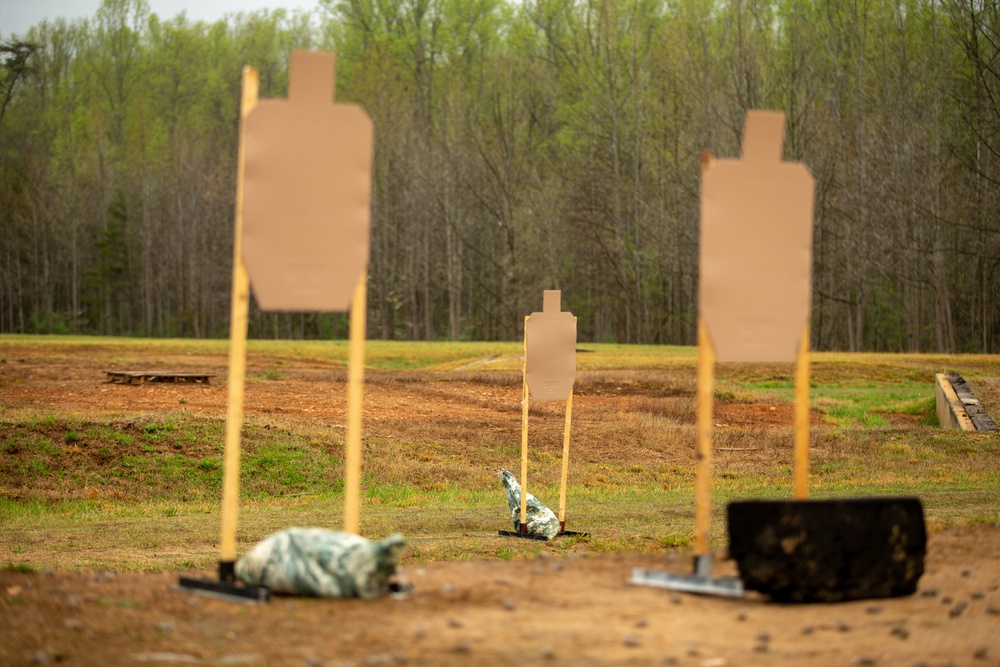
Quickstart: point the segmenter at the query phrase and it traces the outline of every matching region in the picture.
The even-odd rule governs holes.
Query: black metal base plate
[[[252,587],[227,581],[198,579],[186,577],[179,577],[179,583],[181,588],[193,590],[239,601],[245,601],[268,602],[270,598],[270,590],[263,587]]]
[[[538,541],[549,541],[549,539],[542,536],[525,534],[515,531],[509,531],[501,530],[497,532],[499,536],[533,540]],[[586,532],[568,531],[561,531],[552,538],[576,536],[581,537],[589,537],[590,533]]]
[[[516,531],[509,531],[501,530],[497,532],[499,536],[540,541],[549,541],[549,538],[542,536],[523,533]]]

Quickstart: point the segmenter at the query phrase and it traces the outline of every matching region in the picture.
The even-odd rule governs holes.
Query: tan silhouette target
[[[369,245],[373,124],[360,106],[333,103],[335,54],[293,51],[290,62],[288,99],[261,99],[246,118],[243,229],[243,256],[258,303],[263,310],[347,311],[360,276],[367,268]]]
[[[557,290],[545,290],[543,294],[543,311],[530,314],[526,321],[525,364],[526,378],[531,397],[537,401],[549,401],[566,400],[572,391],[576,372],[577,319],[569,312],[561,311],[561,292]]]
[[[742,159],[713,159],[702,176],[699,308],[718,361],[761,362],[795,361],[799,339],[810,312],[814,181],[806,165],[782,161],[784,113],[770,111],[748,111],[744,126]]]
[[[741,159],[715,159],[709,152],[702,153],[701,228],[696,417],[698,445],[695,493],[695,559],[693,575],[649,572],[637,567],[631,582],[697,593],[743,597],[743,581],[733,577],[712,578],[710,534],[712,508],[711,493],[714,410],[714,370],[716,361],[755,362],[795,361],[794,491],[796,499],[806,499],[808,482],[809,390],[808,366],[814,182],[806,166],[782,161],[784,113],[768,111],[748,111],[744,127]]]
[[[372,146],[373,126],[365,112],[355,105],[333,105],[335,54],[294,51],[290,62],[289,100],[258,100],[259,72],[247,66],[243,71],[237,174],[227,408],[220,549],[220,584],[230,593],[235,563],[248,319],[251,281],[261,307],[266,310],[351,311],[344,483],[344,531],[359,533],[361,442],[367,273],[369,243]]]
[[[544,290],[543,295],[543,310],[525,317],[524,342],[525,361],[523,370],[522,395],[521,509],[520,516],[522,534],[526,534],[527,514],[528,465],[528,421],[531,399],[542,401],[566,401],[558,520],[560,525],[560,535],[585,534],[565,531],[567,487],[573,392],[576,370],[577,319],[569,312],[561,311],[561,290]],[[500,531],[500,535],[513,535],[507,531]]]

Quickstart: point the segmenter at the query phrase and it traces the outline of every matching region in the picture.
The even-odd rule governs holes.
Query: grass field
[[[510,522],[496,471],[502,466],[519,472],[519,343],[407,343],[374,341],[368,344],[362,530],[369,538],[402,531],[410,544],[404,558],[410,561],[521,557],[538,551],[656,550],[690,545],[693,526],[695,349],[682,347],[581,344],[575,402],[568,529],[591,531],[591,537],[563,539],[546,544],[488,539]],[[151,570],[210,567],[217,557],[225,394],[220,386],[196,407],[196,393],[156,404],[115,404],[113,409],[93,407],[103,367],[198,366],[225,375],[226,341],[0,336],[0,564],[24,568]],[[923,499],[930,525],[997,521],[1000,504],[1000,436],[940,431],[934,414],[933,377],[939,371],[962,372],[993,417],[1000,416],[1000,358],[992,355],[893,355],[814,353],[812,366],[811,492],[813,496],[916,495]],[[250,341],[241,480],[240,548],[290,524],[339,527],[342,512],[343,416],[336,406],[310,417],[291,409],[312,393],[338,397],[343,390],[344,342]],[[727,365],[718,366],[714,545],[725,547],[724,505],[729,499],[791,496],[791,421],[767,420],[768,411],[790,416],[792,365]],[[562,416],[560,404],[539,404],[532,411],[531,491],[551,506],[557,505]],[[159,389],[111,386],[124,399],[165,396]]]

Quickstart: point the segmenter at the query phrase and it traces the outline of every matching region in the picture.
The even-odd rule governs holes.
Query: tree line
[[[231,14],[214,23],[156,16],[143,0],[105,0],[91,19],[43,21],[23,35],[0,35],[0,332],[219,337],[228,331],[240,72],[245,64],[260,70],[262,98],[286,96],[288,55],[295,47],[338,51],[336,99],[363,105],[376,125],[368,326],[370,336],[385,339],[515,339],[525,314],[540,309],[542,289],[563,289],[563,307],[578,315],[581,340],[689,344],[696,340],[699,158],[705,148],[722,157],[736,156],[746,109],[782,109],[787,117],[784,157],[806,163],[817,181],[811,343],[818,349],[893,351],[997,352],[1000,342],[1000,0],[320,0],[312,12],[263,11]],[[252,309],[251,336],[330,338],[347,334],[344,315],[264,312]]]

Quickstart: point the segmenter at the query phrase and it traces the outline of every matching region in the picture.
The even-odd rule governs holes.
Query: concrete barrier
[[[969,431],[976,431],[977,429],[968,415],[962,402],[957,395],[948,376],[940,372],[936,376],[936,409],[941,428]]]

